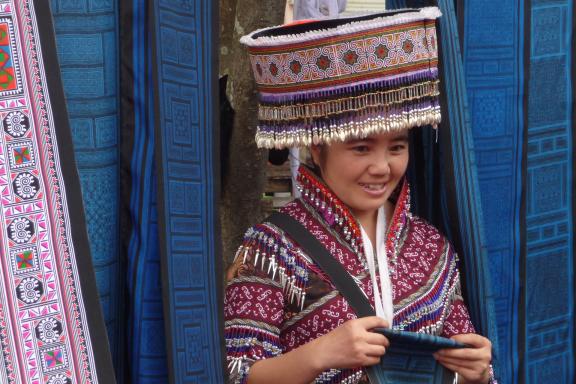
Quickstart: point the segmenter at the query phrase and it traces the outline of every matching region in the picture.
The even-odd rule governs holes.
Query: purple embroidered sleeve
[[[225,292],[224,307],[225,325],[224,332],[230,383],[241,384],[246,382],[250,367],[259,360],[280,355],[283,351],[280,341],[280,328],[284,315],[284,295],[280,284],[252,266],[248,259],[229,282]]]

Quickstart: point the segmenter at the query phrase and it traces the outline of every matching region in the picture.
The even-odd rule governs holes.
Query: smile
[[[372,195],[379,195],[385,192],[386,188],[386,183],[359,183],[359,184],[363,189],[366,192]]]

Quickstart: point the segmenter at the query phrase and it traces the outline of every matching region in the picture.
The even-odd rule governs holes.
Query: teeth
[[[363,187],[368,188],[366,189],[377,190],[382,189],[384,186],[384,184],[359,184]]]

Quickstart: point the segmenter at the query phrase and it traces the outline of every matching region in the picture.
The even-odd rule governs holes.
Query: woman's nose
[[[375,156],[369,168],[369,172],[374,175],[386,175],[390,173],[390,164],[388,154],[382,153]]]

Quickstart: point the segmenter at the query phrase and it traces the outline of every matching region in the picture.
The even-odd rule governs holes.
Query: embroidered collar
[[[365,264],[364,248],[360,225],[349,209],[334,193],[330,188],[307,167],[302,165],[299,169],[297,180],[302,200],[316,211],[327,227],[335,231],[350,247],[358,256],[361,262]],[[392,268],[395,266],[398,253],[398,246],[410,215],[410,196],[408,183],[405,179],[392,194],[391,200],[395,202],[394,212],[388,228],[386,239],[387,256]]]

